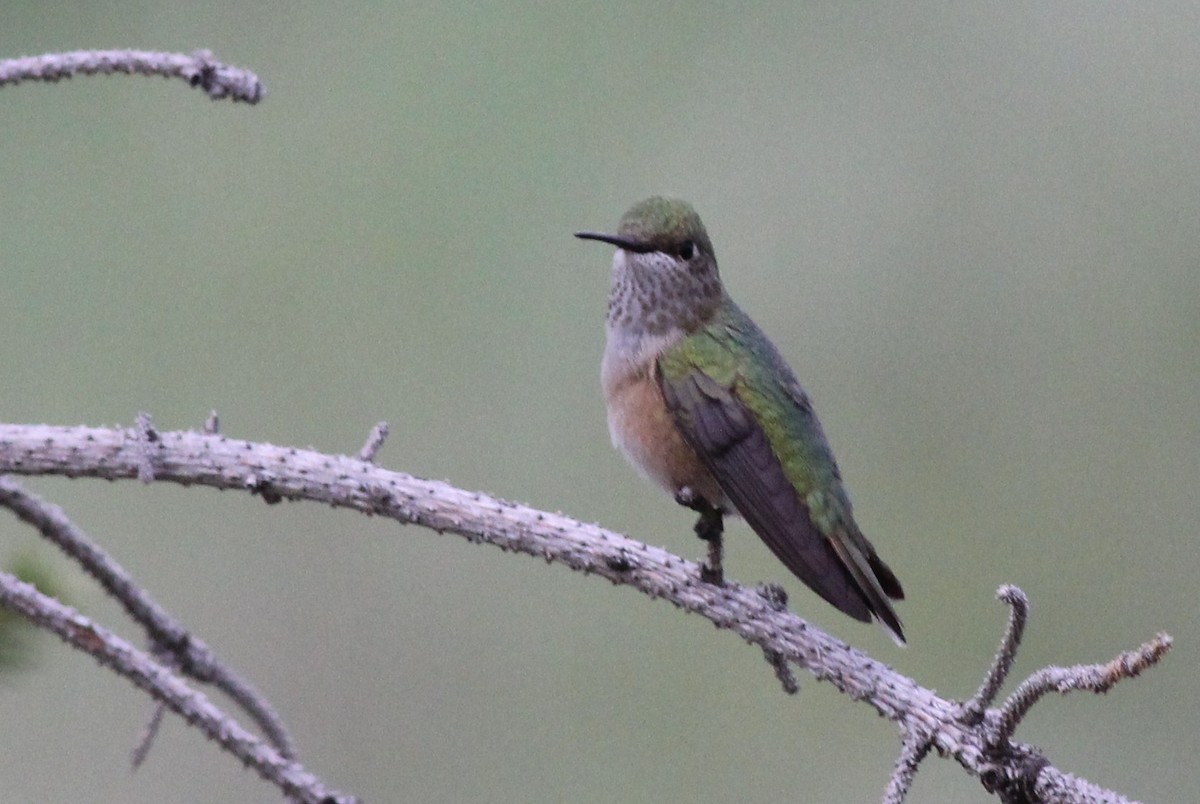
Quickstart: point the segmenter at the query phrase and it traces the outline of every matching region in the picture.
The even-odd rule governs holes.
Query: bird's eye
[[[692,259],[696,252],[696,248],[693,241],[687,240],[682,243],[679,247],[678,254],[683,260],[687,261]]]

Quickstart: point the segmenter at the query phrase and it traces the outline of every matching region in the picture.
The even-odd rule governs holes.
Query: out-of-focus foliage
[[[38,640],[44,637],[22,616],[4,607],[0,607],[0,673],[30,668],[36,665]],[[51,563],[36,550],[23,550],[12,555],[4,564],[3,571],[33,585],[42,593],[66,602],[62,596],[64,586],[59,575]]]

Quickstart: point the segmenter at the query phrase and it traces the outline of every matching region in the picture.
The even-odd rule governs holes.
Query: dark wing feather
[[[812,522],[807,507],[788,479],[761,426],[730,390],[694,369],[681,377],[668,379],[658,372],[665,402],[687,442],[697,452],[736,509],[786,567],[829,603],[855,619],[869,621],[874,608],[828,539]],[[894,576],[875,558],[885,572],[879,574],[898,590]]]

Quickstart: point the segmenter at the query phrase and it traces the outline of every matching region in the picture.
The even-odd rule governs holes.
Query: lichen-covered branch
[[[987,708],[982,714],[939,695],[803,621],[757,590],[728,581],[721,587],[703,581],[698,564],[602,528],[446,484],[380,468],[362,459],[244,441],[209,432],[157,431],[149,438],[145,427],[125,429],[0,425],[0,473],[129,479],[143,477],[152,465],[154,481],[249,491],[272,503],[288,500],[308,500],[419,525],[505,550],[534,556],[635,589],[703,617],[763,649],[777,672],[785,664],[795,664],[898,725],[905,740],[899,777],[887,800],[900,801],[918,761],[930,751],[952,758],[1005,800],[1052,801],[1123,801],[1119,795],[1057,770],[1044,757],[1000,732],[1001,712]],[[1143,648],[1137,661],[1104,665],[1103,678],[1129,677],[1160,658],[1171,644],[1165,634],[1150,648]],[[1010,625],[1013,647],[1001,654],[1014,653],[1020,629]],[[1084,677],[1092,677],[1094,667],[1076,668]],[[995,683],[985,681],[984,697],[994,692]]]

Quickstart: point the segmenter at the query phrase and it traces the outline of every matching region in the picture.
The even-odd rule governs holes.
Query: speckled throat
[[[663,336],[673,332],[689,334],[704,326],[711,319],[721,302],[723,293],[715,261],[712,257],[685,262],[673,255],[661,252],[634,253],[619,249],[614,256],[606,325],[611,334],[619,333],[627,338]]]

